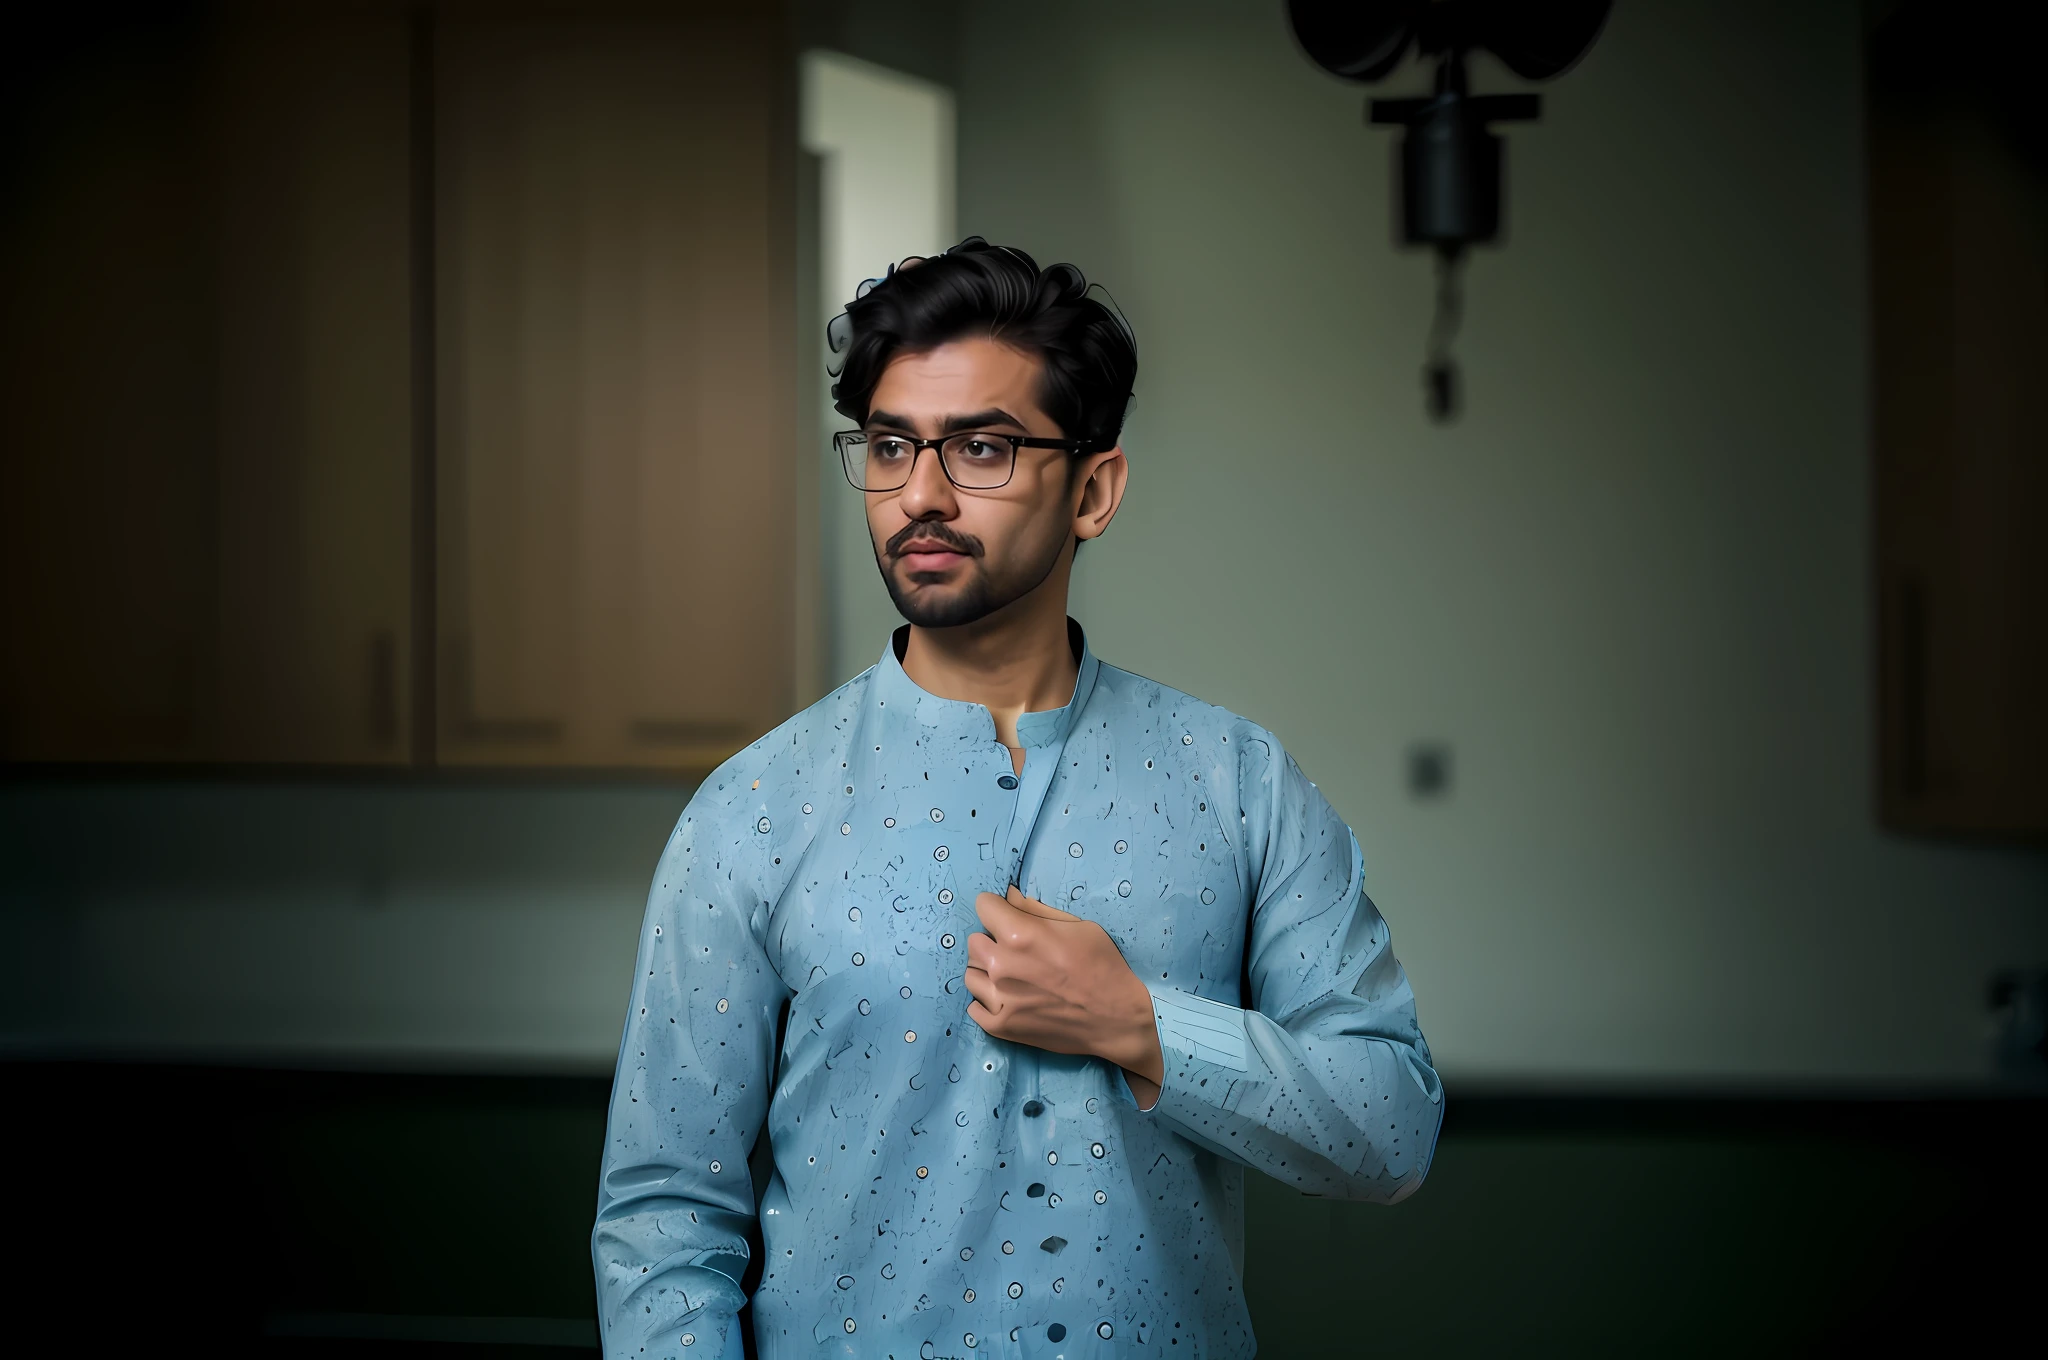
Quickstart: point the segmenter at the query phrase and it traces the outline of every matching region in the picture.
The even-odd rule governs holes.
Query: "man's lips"
[[[954,547],[934,540],[920,539],[905,544],[897,553],[898,559],[913,571],[942,570],[966,559],[967,554]]]

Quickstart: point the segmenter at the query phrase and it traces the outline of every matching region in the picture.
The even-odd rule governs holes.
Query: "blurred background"
[[[1421,1193],[1390,1210],[1253,1187],[1247,1288],[1263,1355],[1830,1353],[2039,1335],[2048,1053],[2048,147],[2025,26],[1992,4],[1619,0],[1594,48],[1506,138],[1506,230],[1465,269],[1462,413],[1433,423],[1420,377],[1435,288],[1429,255],[1396,243],[1395,137],[1297,47],[1280,0],[796,0],[785,3],[328,3],[41,7],[0,59],[0,1011],[15,1322],[88,1354],[163,1343],[226,1354],[535,1356],[595,1353],[588,1243],[604,1112],[649,873],[696,780],[731,752],[875,660],[894,618],[831,448],[822,330],[866,276],[972,233],[1084,268],[1131,319],[1141,347],[1127,506],[1078,573],[1074,609],[1100,655],[1270,726],[1355,828],[1450,1095],[1437,1165]],[[1410,61],[1371,93],[1425,94],[1430,68]],[[1533,89],[1482,53],[1475,90]]]

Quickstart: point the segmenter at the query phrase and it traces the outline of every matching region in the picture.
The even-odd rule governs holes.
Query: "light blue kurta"
[[[921,691],[887,647],[880,663],[729,760],[695,792],[652,882],[612,1100],[593,1250],[606,1356],[739,1359],[738,1311],[756,1207],[747,1157],[765,1126],[774,1158],[758,1219],[766,1252],[751,1318],[761,1357],[1250,1357],[1256,1348],[1242,1290],[1242,1170],[1246,1165],[1312,1195],[1393,1202],[1423,1180],[1441,1120],[1441,1091],[1386,924],[1364,892],[1357,840],[1270,733],[1225,711],[1096,660],[1086,648],[1069,706],[1021,718],[1027,762],[1020,780],[985,708]],[[978,894],[1016,881],[1028,895],[1100,922],[1152,993],[1166,1069],[1158,1104],[1142,1112],[1117,1066],[991,1038],[967,1017],[963,976]]]

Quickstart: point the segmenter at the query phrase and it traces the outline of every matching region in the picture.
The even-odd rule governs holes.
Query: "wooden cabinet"
[[[1910,4],[1894,11],[1873,41],[1870,137],[1881,750],[1880,807],[1888,825],[1915,832],[2036,837],[2048,835],[2048,421],[2041,398],[2048,381],[2048,142],[2038,114],[2007,100],[1998,62],[1980,58],[2014,46],[1964,24],[1944,6]]]
[[[788,43],[773,7],[449,6],[444,13],[377,4],[213,9],[177,22],[64,20],[9,143],[0,406],[0,758],[13,766],[76,762],[705,768],[786,716],[796,691],[793,144]]]
[[[695,17],[472,19],[444,23],[437,38],[441,720],[440,758],[454,764],[698,765],[717,760],[788,716],[793,696],[792,551],[795,456],[793,169],[786,53],[772,27]]]
[[[213,318],[208,280],[213,263],[205,200],[205,116],[190,67],[198,49],[188,42],[168,61],[137,39],[100,52],[56,27],[48,66],[9,92],[4,201],[0,201],[0,633],[0,749],[8,760],[173,758],[198,752],[207,718],[201,703],[208,637],[212,369],[207,358]]]
[[[406,133],[406,25],[397,17],[73,29],[54,36],[49,63],[22,103],[4,248],[6,363],[0,407],[0,606],[6,655],[0,693],[0,754],[12,761],[392,761],[404,756],[405,707],[392,682],[408,663]]]
[[[228,26],[215,40],[218,347],[214,356],[213,670],[205,692],[213,717],[207,756],[230,762],[389,763],[408,759],[412,535],[410,530],[408,29],[401,15],[319,21],[270,18]]]

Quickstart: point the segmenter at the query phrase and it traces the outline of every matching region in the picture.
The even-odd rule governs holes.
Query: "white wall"
[[[843,309],[865,279],[883,276],[889,265],[911,256],[934,254],[954,243],[955,219],[955,121],[953,93],[932,83],[833,51],[812,50],[802,58],[801,125],[805,150],[821,157],[819,195],[820,279],[823,291],[815,324],[821,329]],[[821,511],[823,515],[828,687],[834,687],[875,662],[887,631],[898,622],[877,570],[860,496],[846,483],[829,446],[829,434],[848,425],[824,394],[817,404],[824,418]],[[820,374],[804,376],[824,387],[830,379]]]
[[[1417,374],[1429,315],[1429,259],[1390,248],[1388,133],[1362,125],[1363,91],[1322,75],[1292,48],[1280,3],[1034,3],[966,5],[960,51],[960,88],[961,229],[1084,267],[1134,320],[1141,355],[1127,508],[1081,563],[1076,608],[1103,656],[1270,724],[1356,828],[1437,1053],[1451,1076],[1947,1081],[1984,1073],[1985,981],[1993,968],[2048,959],[2048,863],[2040,854],[1901,841],[1875,828],[1858,6],[1623,2],[1582,68],[1547,88],[1544,121],[1508,130],[1511,241],[1475,260],[1462,342],[1470,410],[1449,430],[1424,420]],[[1402,752],[1418,738],[1453,744],[1456,788],[1442,804],[1405,795]],[[1496,65],[1480,64],[1480,89],[1518,88]]]

